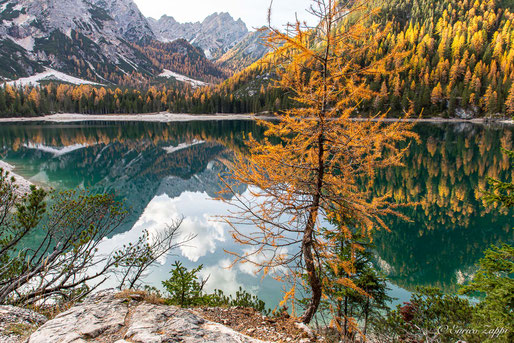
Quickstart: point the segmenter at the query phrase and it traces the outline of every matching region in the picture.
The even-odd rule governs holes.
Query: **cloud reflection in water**
[[[195,238],[179,248],[181,255],[192,262],[196,262],[202,257],[215,252],[218,242],[225,242],[226,225],[216,220],[212,215],[217,212],[215,210],[214,201],[205,193],[184,192],[179,197],[171,198],[165,194],[154,197],[147,206],[139,219],[135,224],[131,230],[115,236],[113,238],[105,240],[105,244],[111,250],[131,242],[135,242],[145,229],[149,232],[150,238],[166,229],[167,225],[183,216],[184,218],[181,228],[181,236],[179,240],[194,234]],[[164,264],[165,260],[160,262]]]

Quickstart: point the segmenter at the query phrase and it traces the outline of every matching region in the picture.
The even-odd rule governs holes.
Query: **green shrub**
[[[207,293],[203,290],[208,278],[204,280],[198,277],[198,273],[203,269],[203,264],[189,271],[184,265],[177,261],[172,265],[171,278],[162,283],[169,296],[165,302],[170,305],[177,305],[183,307],[205,306],[216,307],[241,307],[252,308],[264,314],[271,313],[266,308],[265,303],[256,296],[247,292],[240,287],[234,297],[231,295],[225,295],[223,291],[217,289],[212,293]]]
[[[165,289],[166,289],[170,296],[167,300],[168,304],[178,305],[182,307],[198,306],[203,304],[205,295],[203,293],[203,288],[206,281],[202,280],[199,280],[197,275],[203,267],[203,264],[190,271],[185,268],[180,262],[176,261],[173,265],[174,268],[171,271],[171,278],[162,282]]]

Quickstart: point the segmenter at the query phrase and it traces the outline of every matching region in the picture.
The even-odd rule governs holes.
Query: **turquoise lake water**
[[[244,134],[251,132],[258,138],[263,132],[253,121],[204,121],[173,123],[109,122],[58,124],[38,123],[0,124],[0,158],[16,167],[15,172],[36,183],[57,189],[87,188],[95,192],[109,192],[124,200],[130,211],[127,222],[103,243],[103,250],[110,251],[124,243],[135,240],[142,231],[159,232],[172,218],[184,217],[182,232],[196,235],[195,240],[175,251],[151,271],[146,280],[150,284],[158,286],[162,280],[169,278],[170,265],[178,259],[188,267],[204,264],[203,275],[208,277],[207,290],[218,288],[230,293],[241,287],[255,293],[273,307],[280,301],[282,285],[273,280],[256,275],[250,265],[237,265],[228,270],[231,260],[224,250],[241,250],[232,240],[228,226],[214,218],[230,211],[227,204],[214,200],[220,189],[219,174],[227,171],[224,161],[231,158],[233,151],[242,149]],[[406,222],[393,218],[387,219],[392,232],[379,232],[376,236],[375,264],[390,278],[391,295],[397,298],[396,303],[405,301],[416,286],[437,286],[452,293],[473,274],[475,264],[490,245],[501,242],[514,243],[512,213],[483,204],[480,191],[486,186],[486,177],[498,177],[507,181],[511,180],[514,172],[500,148],[512,148],[513,126],[487,126],[464,123],[450,124],[422,124],[414,127],[422,141],[412,144],[405,161],[405,167],[386,170],[379,174],[376,181],[376,194],[391,191],[396,201],[424,201],[423,205],[404,210],[412,221]],[[240,192],[247,192],[246,186],[241,186]]]

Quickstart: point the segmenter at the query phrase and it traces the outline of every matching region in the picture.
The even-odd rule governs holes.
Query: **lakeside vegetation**
[[[0,168],[0,304],[10,303],[25,306],[52,303],[62,303],[79,301],[102,285],[109,278],[115,278],[119,289],[140,287],[140,283],[148,268],[154,264],[157,260],[182,244],[188,242],[192,237],[187,235],[180,240],[177,238],[181,220],[170,220],[167,230],[151,236],[145,230],[135,242],[125,245],[119,249],[100,254],[99,249],[102,240],[112,234],[127,218],[128,213],[121,202],[115,200],[114,195],[102,194],[93,194],[87,191],[73,190],[52,193],[32,185],[29,193],[21,194],[18,185],[10,173]]]

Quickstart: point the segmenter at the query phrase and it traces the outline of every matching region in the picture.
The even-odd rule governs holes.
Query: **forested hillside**
[[[384,23],[390,21],[394,23],[394,30],[381,44],[381,49],[387,51],[394,47],[407,54],[403,65],[396,66],[405,70],[386,79],[374,80],[373,85],[379,94],[370,105],[382,110],[390,106],[394,110],[399,110],[408,106],[408,100],[413,99],[417,112],[423,108],[429,113],[438,113],[444,111],[451,115],[455,114],[457,109],[461,108],[478,113],[492,114],[505,112],[509,93],[513,94],[514,90],[511,86],[514,79],[514,16],[511,8],[514,2],[494,0],[443,0],[439,1],[417,0],[395,0],[384,2],[382,19]]]
[[[215,92],[218,86],[199,88],[194,88],[186,83],[167,81],[166,85],[158,83],[152,86],[148,80],[140,84],[138,88],[127,87],[107,86],[98,87],[91,85],[60,84],[48,81],[44,85],[36,86],[12,86],[8,84],[0,88],[0,117],[14,117],[39,116],[54,113],[106,114],[145,113],[164,111],[179,113],[210,113],[214,112],[233,113],[243,113],[256,112],[260,109],[268,106],[277,110],[284,106],[290,105],[290,100],[281,90],[263,86],[255,96],[250,93],[239,96],[226,97]],[[259,74],[255,72],[254,77],[259,78]]]
[[[514,111],[514,88],[512,84],[514,77],[514,2],[510,0],[393,0],[389,1],[376,1],[377,6],[381,6],[380,15],[375,19],[383,29],[387,24],[392,24],[391,31],[378,43],[379,49],[361,57],[363,60],[376,59],[395,49],[401,57],[389,66],[390,72],[387,77],[378,77],[370,80],[372,88],[376,93],[375,97],[361,104],[364,111],[385,111],[391,108],[391,115],[396,115],[409,107],[412,100],[416,113],[423,109],[425,115],[460,116],[479,116]],[[237,74],[218,87],[211,89],[206,93],[198,91],[191,100],[191,112],[224,112],[234,100],[241,102],[240,108],[256,112],[276,109],[277,105],[288,106],[275,92],[269,92],[268,87],[273,74],[268,66],[257,63]],[[210,97],[221,98],[220,102],[210,101]],[[218,102],[218,108],[209,107]],[[259,91],[264,88],[264,95]]]
[[[151,63],[161,70],[166,69],[172,70],[180,74],[212,83],[217,83],[229,78],[229,72],[222,69],[206,58],[203,52],[198,48],[193,46],[184,39],[179,39],[172,42],[165,42],[153,41],[142,46],[135,45],[133,46],[153,62]]]

